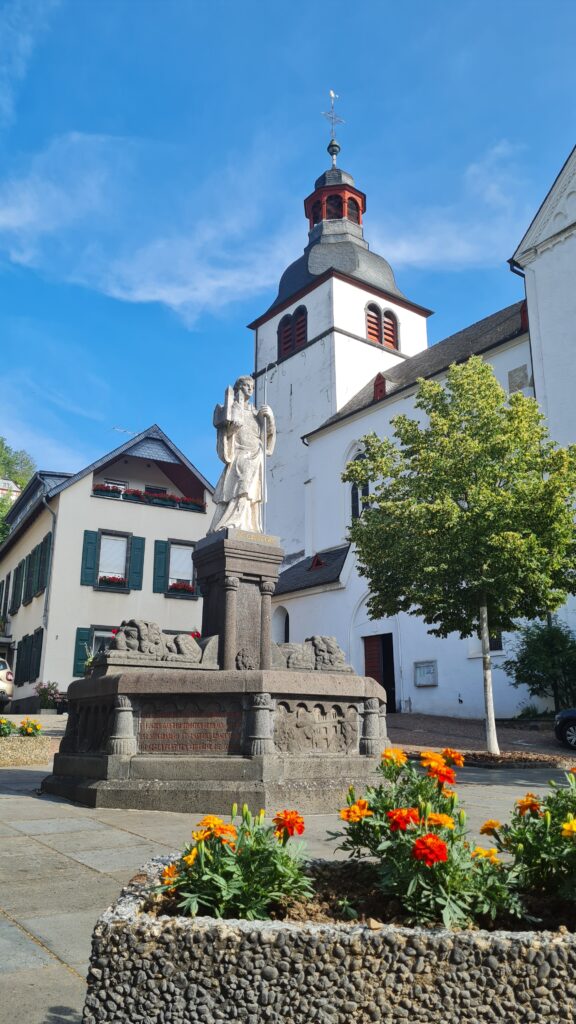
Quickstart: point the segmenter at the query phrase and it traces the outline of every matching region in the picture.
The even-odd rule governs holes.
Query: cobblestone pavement
[[[99,914],[113,902],[122,887],[147,859],[182,847],[200,816],[164,812],[85,808],[54,797],[38,796],[37,789],[48,769],[0,769],[0,975],[2,1019],[13,1024],[80,1024],[92,929]],[[459,789],[474,834],[485,817],[505,818],[517,798],[528,789],[540,793],[550,777],[563,778],[560,772],[534,768],[489,770],[468,768],[458,772]],[[307,817],[306,845],[310,856],[333,857],[333,845],[326,841],[326,831],[337,827],[336,815],[317,815]],[[443,733],[442,743],[452,739]]]

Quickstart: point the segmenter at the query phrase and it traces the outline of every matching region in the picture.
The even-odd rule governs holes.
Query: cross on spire
[[[332,158],[332,166],[336,167],[336,158],[340,150],[340,147],[335,137],[335,128],[336,124],[343,124],[346,122],[336,114],[334,107],[335,100],[339,98],[337,94],[332,90],[329,91],[330,101],[330,111],[321,113],[331,123],[331,135],[330,142],[328,146],[328,151]]]

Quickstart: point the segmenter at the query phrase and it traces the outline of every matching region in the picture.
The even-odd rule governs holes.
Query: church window
[[[278,358],[283,359],[306,346],[307,342],[307,310],[305,306],[300,306],[292,316],[288,315],[282,318],[278,327]]]
[[[312,224],[314,225],[318,223],[322,220],[322,204],[320,200],[318,200],[313,203],[312,208]]]
[[[368,483],[361,484],[353,483],[351,490],[351,516],[352,520],[357,519],[361,516],[366,506],[362,499],[368,497],[370,492]],[[358,454],[353,461],[362,461],[366,456],[362,454]]]
[[[358,224],[360,221],[360,211],[358,202],[355,199],[351,198],[348,201],[348,219],[354,223]]]
[[[397,348],[398,346],[398,327],[396,317],[391,312],[387,311],[384,315],[383,320],[383,338],[384,344]]]
[[[368,340],[378,343],[382,343],[382,318],[380,308],[374,304],[369,304],[366,309],[366,332]]]
[[[341,195],[331,195],[327,197],[326,208],[326,216],[328,220],[335,219],[341,219],[343,216],[343,201]]]

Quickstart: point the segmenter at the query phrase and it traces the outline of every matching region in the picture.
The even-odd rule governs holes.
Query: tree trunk
[[[556,658],[554,658],[553,669],[553,676],[551,686],[553,695],[554,707],[555,712],[560,711],[559,680],[559,674],[558,672]],[[551,613],[547,611],[547,627],[551,632],[553,625],[553,618]],[[552,645],[550,642],[549,647],[549,652]]]
[[[485,716],[487,749],[489,753],[498,755],[500,751],[497,738],[494,709],[492,682],[492,668],[486,597],[484,597],[480,609],[480,632],[482,647],[483,677],[484,689]]]

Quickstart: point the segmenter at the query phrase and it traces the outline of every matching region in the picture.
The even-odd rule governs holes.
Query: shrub
[[[40,723],[27,717],[22,720],[18,729],[18,733],[23,736],[36,736],[40,734],[42,727]]]
[[[221,918],[267,918],[273,904],[282,904],[291,899],[308,898],[312,892],[310,880],[304,875],[301,849],[285,848],[289,838],[304,832],[304,819],[295,811],[280,811],[270,826],[264,825],[264,811],[254,816],[245,804],[237,822],[237,808],[234,804],[230,825],[215,815],[207,815],[192,834],[193,842],[185,847],[179,860],[167,865],[162,874],[162,883],[158,890],[174,901],[180,911],[188,915],[206,914]]]
[[[531,623],[520,630],[514,648],[514,657],[504,661],[501,667],[511,679],[512,686],[517,687],[526,685],[531,696],[543,698],[553,698],[555,711],[565,707],[570,707],[576,705],[576,635],[562,622],[552,617],[548,623],[538,622]]]
[[[8,719],[2,717],[0,720],[0,737],[4,737],[12,735],[16,730],[16,726]]]
[[[464,757],[448,747],[440,754],[428,751],[422,753],[420,767],[410,764],[403,750],[393,748],[384,751],[378,771],[384,780],[380,785],[368,788],[365,798],[357,798],[353,788],[349,790],[347,806],[341,810],[340,816],[346,823],[342,847],[353,857],[371,856],[379,859],[379,885],[383,894],[399,901],[410,922],[424,924],[442,920],[445,927],[462,926],[487,918],[492,920],[505,913],[522,916],[520,899],[508,883],[505,867],[498,857],[496,849],[471,848],[466,840],[466,815],[457,809],[457,794],[451,787],[456,781],[454,766],[463,766]]]
[[[40,682],[34,688],[35,692],[39,698],[41,709],[48,709],[56,707],[60,698],[58,684],[54,682],[48,682],[46,683]]]

